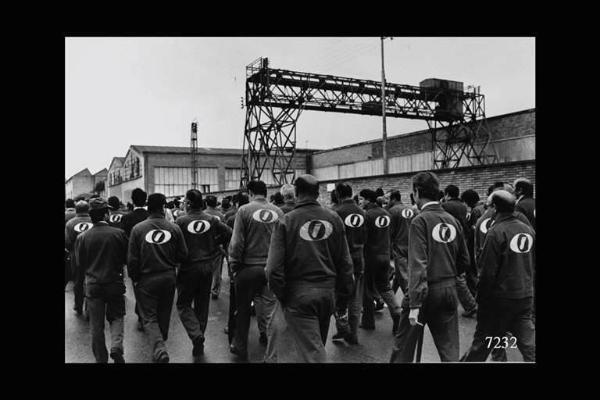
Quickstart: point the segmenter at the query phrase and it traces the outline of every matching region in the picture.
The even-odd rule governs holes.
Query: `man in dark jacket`
[[[288,361],[287,357],[297,349],[294,361],[307,362],[326,362],[325,346],[330,321],[334,308],[336,294],[347,301],[353,293],[353,266],[345,235],[344,223],[337,214],[321,206],[316,200],[319,194],[318,182],[312,175],[300,175],[295,182],[297,201],[294,210],[284,215],[277,224],[271,240],[266,270],[269,285],[278,299],[277,312],[285,317],[287,324],[287,331],[295,344],[292,348],[271,343],[282,336],[275,334],[271,336],[269,345],[277,349],[269,361]]]
[[[427,323],[442,362],[459,360],[459,344],[456,285],[456,276],[463,271],[470,261],[463,236],[462,226],[454,217],[445,211],[437,201],[439,190],[439,181],[436,175],[430,172],[421,172],[413,177],[413,195],[421,212],[412,220],[409,230],[409,248],[408,252],[409,282],[408,294],[403,300],[401,317],[390,362],[412,362],[417,340],[421,333]]]
[[[341,297],[336,298],[336,310],[335,315],[337,332],[332,338],[332,340],[343,339],[351,344],[358,344],[357,331],[360,315],[363,297],[364,253],[364,246],[367,236],[367,230],[365,222],[366,213],[352,200],[352,189],[348,184],[342,183],[338,183],[335,190],[338,198],[339,204],[335,206],[333,210],[338,214],[344,223],[345,227],[345,234],[353,266],[353,270],[355,283],[353,292],[347,300]]]
[[[92,339],[92,349],[97,363],[107,363],[109,354],[106,348],[104,332],[104,319],[109,320],[111,339],[110,357],[117,363],[124,363],[123,337],[124,333],[125,297],[125,287],[123,279],[123,272],[126,261],[128,244],[126,235],[123,230],[109,226],[107,222],[109,215],[108,204],[103,198],[95,198],[90,201],[90,215],[93,226],[78,236],[76,240],[74,253],[78,269],[85,272],[85,289]]]
[[[535,242],[535,231],[528,225],[519,220],[514,214],[515,198],[512,194],[504,190],[498,190],[492,194],[491,202],[497,213],[492,227],[488,230],[478,263],[481,271],[478,292],[479,310],[476,329],[472,345],[462,358],[461,361],[485,361],[494,346],[505,348],[510,345],[518,347],[525,361],[535,362],[535,330],[532,319],[534,288]],[[506,336],[506,332],[511,332],[515,340]]]
[[[115,196],[112,196],[108,198],[109,215],[108,222],[109,225],[123,230],[122,219],[125,213],[120,210],[120,202],[119,198]]]
[[[85,277],[84,272],[80,270],[74,260],[74,245],[78,235],[92,227],[92,223],[88,212],[89,210],[89,205],[85,200],[80,200],[75,204],[76,216],[68,221],[65,226],[65,247],[70,253],[72,279],[73,281],[74,305],[74,309],[79,316],[83,313],[84,301],[84,281]]]
[[[149,214],[145,207],[147,197],[147,193],[139,188],[133,190],[131,195],[134,207],[132,211],[123,215],[121,222],[122,228],[128,237],[129,237],[134,226],[147,219]],[[144,331],[144,326],[137,302],[134,307],[135,312],[138,317],[137,329],[140,331]]]
[[[275,305],[275,297],[267,285],[264,269],[269,251],[269,245],[275,224],[284,213],[276,206],[267,202],[266,198],[267,192],[266,184],[262,181],[258,180],[249,182],[247,189],[252,200],[249,204],[240,207],[235,218],[233,233],[229,247],[229,256],[231,269],[234,274],[237,313],[235,335],[233,342],[230,346],[230,351],[243,360],[247,360],[247,345],[250,322],[251,304],[253,299],[256,307],[257,322],[259,326],[261,344],[267,345],[267,326]]]
[[[164,343],[167,339],[176,283],[176,266],[180,263],[186,262],[188,258],[188,251],[183,234],[178,225],[168,222],[165,218],[166,197],[158,192],[148,196],[148,210],[150,214],[148,218],[133,227],[129,240],[128,258],[127,269],[134,286],[138,307],[153,350],[153,361],[158,362],[169,362],[169,357]]]
[[[359,198],[363,202],[366,213],[365,222],[367,230],[367,240],[364,247],[365,261],[365,284],[368,288],[371,281],[388,308],[396,327],[400,316],[400,307],[390,286],[390,278],[391,242],[390,235],[391,215],[378,204],[376,192],[365,188],[359,194]],[[375,329],[373,302],[370,291],[365,288],[364,305],[365,311],[362,318],[362,327],[366,329]]]
[[[67,199],[65,203],[65,223],[66,225],[67,221],[76,216],[75,203],[73,199]]]
[[[218,299],[221,287],[222,276],[223,256],[223,252],[221,252],[214,258],[213,273],[213,280],[211,292],[212,294],[212,299],[214,300]],[[221,222],[225,222],[224,216],[217,208],[218,203],[216,196],[212,195],[208,195],[205,200],[206,208],[204,211],[205,214],[217,217]]]
[[[186,215],[177,219],[176,223],[183,233],[189,254],[187,260],[182,263],[177,278],[177,307],[180,318],[193,344],[193,357],[203,355],[205,337],[204,335],[208,319],[211,284],[213,276],[214,261],[216,257],[222,258],[220,251],[220,245],[228,242],[231,235],[231,228],[220,221],[218,217],[209,215],[202,211],[202,195],[196,188],[186,192]]]
[[[389,211],[391,218],[390,232],[392,245],[392,256],[394,261],[395,273],[392,288],[395,294],[400,287],[405,296],[408,290],[408,235],[410,223],[416,214],[411,207],[403,204],[401,200],[401,195],[399,191],[395,190],[390,195],[390,206]]]
[[[515,195],[517,199],[515,207],[515,210],[522,213],[526,216],[534,230],[536,226],[535,207],[535,200],[533,197],[534,188],[532,183],[528,179],[522,178],[518,178],[514,183]]]

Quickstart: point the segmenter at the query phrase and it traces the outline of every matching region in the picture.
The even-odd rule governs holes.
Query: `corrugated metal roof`
[[[164,146],[157,146],[135,145],[130,146],[135,150],[141,153],[165,153],[186,154],[190,154],[190,147]],[[243,153],[242,149],[220,148],[210,148],[198,147],[198,154],[225,154],[240,155]]]

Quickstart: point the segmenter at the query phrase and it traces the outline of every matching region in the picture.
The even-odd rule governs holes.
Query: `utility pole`
[[[384,41],[385,37],[381,36],[381,51],[382,73],[382,92],[381,96],[382,110],[383,132],[382,146],[383,166],[383,174],[386,175],[388,174],[387,146],[386,114],[385,85],[384,57]]]
[[[192,188],[196,190],[198,185],[197,178],[197,148],[198,150],[197,141],[197,121],[195,118],[191,125],[191,141],[190,145],[191,159],[191,164]]]

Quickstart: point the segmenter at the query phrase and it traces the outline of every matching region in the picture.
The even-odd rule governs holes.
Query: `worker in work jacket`
[[[287,322],[286,330],[295,344],[292,348],[277,342],[282,339],[281,331],[276,332],[270,331],[268,354],[270,361],[293,361],[284,359],[292,349],[298,350],[294,361],[307,362],[326,362],[325,346],[331,316],[334,311],[336,293],[339,298],[348,299],[352,294],[354,282],[352,261],[345,236],[344,223],[336,213],[321,206],[316,200],[319,194],[319,183],[312,175],[301,175],[295,181],[297,201],[293,210],[283,216],[276,225],[270,245],[269,255],[266,269],[269,285],[279,300],[276,313],[284,315]],[[276,329],[281,328],[273,320]],[[275,356],[270,352],[275,347]]]
[[[213,278],[214,263],[216,258],[221,256],[220,245],[229,242],[232,230],[215,216],[210,215],[202,211],[202,193],[195,189],[187,191],[185,202],[187,206],[187,214],[177,219],[176,223],[183,233],[188,251],[187,260],[181,264],[177,278],[177,287],[178,295],[176,304],[180,318],[194,346],[192,354],[196,357],[203,354],[204,348],[205,332],[208,320],[211,285]]]
[[[74,302],[74,309],[79,316],[83,313],[84,297],[84,271],[79,270],[74,260],[74,245],[78,235],[88,230],[93,226],[89,214],[89,204],[82,200],[77,202],[75,208],[76,212],[76,216],[67,221],[65,228],[65,248],[70,252],[71,268],[71,274],[73,282]]]
[[[393,291],[395,294],[400,287],[404,295],[407,293],[408,285],[408,238],[409,226],[416,214],[412,207],[404,204],[401,201],[400,193],[395,191],[390,194],[390,206],[389,211],[391,218],[391,223],[390,228],[392,257],[394,261],[395,274],[392,286]]]
[[[535,232],[531,226],[521,221],[514,213],[515,196],[505,190],[498,190],[492,194],[492,203],[497,212],[493,225],[488,231],[478,263],[481,272],[478,290],[479,313],[472,346],[463,357],[462,361],[485,361],[494,345],[505,344],[510,340],[505,333],[510,331],[525,361],[535,361],[535,330],[532,319],[534,288],[535,244]],[[496,338],[501,342],[490,343],[489,338]]]

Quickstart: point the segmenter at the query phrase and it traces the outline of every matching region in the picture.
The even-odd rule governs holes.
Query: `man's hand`
[[[409,321],[411,325],[411,326],[418,325],[423,326],[423,324],[419,322],[418,323],[418,318],[420,309],[418,308],[413,308],[415,309],[411,309],[409,313]]]

